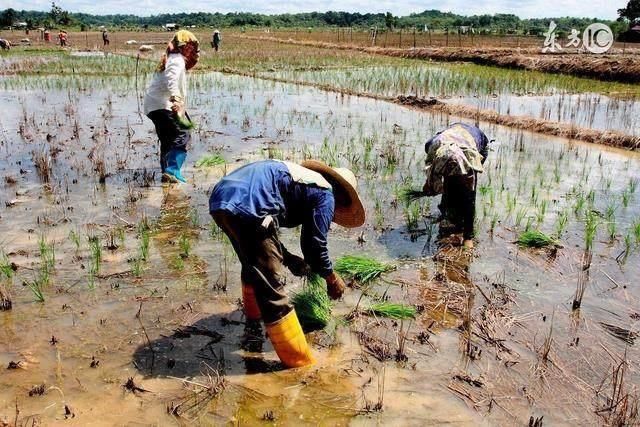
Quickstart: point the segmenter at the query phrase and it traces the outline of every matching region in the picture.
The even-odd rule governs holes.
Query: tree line
[[[629,22],[633,22],[639,16],[634,16],[636,3],[640,0],[630,0],[628,7],[619,11],[622,19],[617,21],[606,21],[595,19],[566,17],[538,19],[522,19],[512,14],[489,14],[466,16],[435,10],[427,10],[401,17],[395,16],[389,12],[383,13],[318,12],[269,15],[245,12],[221,13],[187,13],[163,14],[144,17],[124,14],[104,15],[96,15],[67,12],[53,2],[50,12],[7,9],[0,12],[0,27],[9,27],[19,22],[25,22],[29,28],[46,27],[75,27],[83,29],[95,28],[101,26],[125,29],[153,29],[168,23],[174,23],[181,26],[212,27],[256,27],[289,28],[348,27],[388,29],[403,29],[416,28],[420,31],[427,30],[456,32],[464,26],[481,33],[540,35],[549,29],[549,23],[552,19],[557,23],[559,32],[568,32],[573,28],[582,29],[594,22],[603,22],[611,25],[616,33],[626,30]],[[632,16],[624,16],[628,11]]]

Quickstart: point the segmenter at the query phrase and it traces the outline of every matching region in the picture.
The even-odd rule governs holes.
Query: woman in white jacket
[[[160,143],[160,160],[163,182],[187,182],[180,171],[186,159],[187,145],[190,139],[190,122],[185,111],[187,82],[186,71],[194,67],[199,59],[199,44],[197,39],[191,32],[184,30],[176,32],[160,62],[147,91],[144,102],[144,112],[153,121]]]

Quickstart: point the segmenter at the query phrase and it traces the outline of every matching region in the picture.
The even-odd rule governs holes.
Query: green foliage
[[[307,280],[302,292],[295,294],[292,299],[295,310],[302,327],[306,331],[322,329],[327,326],[331,318],[331,303],[326,290],[326,282],[318,274],[312,274]]]
[[[529,230],[520,234],[517,241],[518,245],[526,247],[540,248],[557,245],[557,241],[551,237],[537,230]]]
[[[381,30],[395,28],[422,28],[425,24],[432,30],[454,32],[460,26],[471,26],[481,33],[509,34],[514,33],[541,35],[546,31],[552,18],[558,24],[558,31],[566,32],[573,28],[584,28],[595,19],[563,17],[551,18],[521,19],[514,14],[488,14],[468,16],[434,10],[427,10],[402,17],[394,16],[391,12],[383,13],[335,12],[335,11],[269,15],[245,12],[215,13],[186,13],[160,14],[140,17],[133,15],[93,15],[82,13],[70,13],[53,3],[50,11],[17,11],[10,8],[3,11],[0,15],[0,21],[4,23],[23,20],[33,25],[62,26],[75,25],[121,27],[159,27],[169,22],[174,22],[180,25],[195,25],[199,27],[285,27],[324,28],[328,26],[339,27],[359,27],[365,29],[377,27]],[[638,17],[638,0],[631,0],[626,7],[618,11],[623,18],[632,20]]]
[[[13,275],[14,270],[11,263],[8,259],[4,252],[0,252],[0,276],[3,275],[7,277],[7,278],[11,278]]]
[[[334,269],[341,274],[352,278],[364,284],[378,277],[383,273],[397,269],[395,265],[382,263],[372,258],[349,255],[347,255],[338,259],[334,265]]]
[[[197,161],[195,165],[196,168],[207,167],[211,167],[220,165],[224,165],[226,163],[225,159],[218,154],[206,154]]]
[[[190,241],[187,235],[183,233],[183,234],[180,235],[179,240],[179,246],[181,251],[180,253],[180,257],[183,258],[188,258],[190,254],[191,246]]]
[[[618,13],[621,19],[625,19],[633,23],[634,22],[640,20],[640,0],[629,0],[625,8],[618,9]]]
[[[372,304],[366,311],[378,316],[385,317],[398,320],[410,319],[415,318],[416,314],[416,310],[414,307],[396,303],[384,302]]]
[[[195,123],[188,118],[184,117],[179,114],[175,114],[174,117],[175,122],[177,123],[180,128],[185,129],[191,130],[196,128],[196,127]]]

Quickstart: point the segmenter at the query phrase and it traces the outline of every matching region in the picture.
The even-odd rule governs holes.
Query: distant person
[[[221,41],[221,36],[219,30],[216,29],[213,34],[212,39],[212,47],[215,49],[216,53],[219,49]]]
[[[60,30],[58,35],[59,41],[61,47],[66,47],[67,45],[67,32],[62,30]]]
[[[477,174],[483,172],[483,165],[488,153],[488,138],[479,128],[461,123],[456,123],[437,134],[426,142],[425,149],[427,155],[426,164],[426,179],[422,190],[427,197],[442,194],[441,202],[439,208],[441,212],[440,235],[455,234],[462,232],[464,247],[473,248],[476,191],[477,181]]]
[[[187,182],[181,172],[187,153],[187,145],[190,140],[190,133],[186,108],[187,71],[194,67],[197,63],[199,58],[199,43],[197,39],[191,32],[184,30],[176,32],[160,62],[145,95],[144,104],[144,112],[153,121],[160,143],[160,162],[163,182],[182,183]]]
[[[10,50],[11,46],[10,42],[8,40],[0,38],[0,48],[3,50]]]
[[[109,37],[108,33],[106,29],[105,29],[102,31],[103,47],[106,47],[110,45]]]
[[[47,28],[44,32],[44,41],[48,43],[51,39],[51,35],[49,30]]]

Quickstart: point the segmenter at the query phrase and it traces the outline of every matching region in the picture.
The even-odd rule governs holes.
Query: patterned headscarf
[[[179,53],[179,48],[184,46],[189,43],[199,44],[198,40],[192,32],[185,30],[180,30],[175,33],[173,38],[168,44],[166,52],[162,57],[159,64],[156,70],[160,72],[165,70],[166,62],[168,55],[172,53]]]

